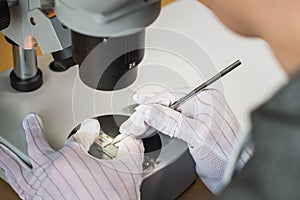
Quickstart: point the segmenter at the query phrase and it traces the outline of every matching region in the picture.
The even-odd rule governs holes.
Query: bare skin
[[[291,76],[300,70],[300,11],[300,0],[200,0],[198,1],[210,8],[221,21],[235,32],[241,35],[249,37],[258,37],[264,40],[268,43],[287,74]]]

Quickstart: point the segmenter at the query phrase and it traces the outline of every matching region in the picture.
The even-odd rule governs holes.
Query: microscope
[[[59,149],[64,143],[68,136],[76,131],[79,125],[74,119],[78,114],[77,121],[93,117],[98,119],[104,132],[113,132],[115,137],[120,125],[128,116],[112,113],[106,110],[108,102],[106,96],[113,92],[121,91],[135,82],[138,74],[138,67],[144,57],[145,52],[146,28],[158,17],[161,7],[161,0],[54,0],[0,0],[0,31],[4,34],[6,39],[12,46],[14,66],[12,70],[0,73],[0,121],[1,127],[0,142],[5,144],[30,165],[27,153],[25,136],[21,126],[24,116],[29,112],[35,112],[40,115],[44,122],[45,138],[54,149]],[[141,199],[175,199],[195,181],[196,176],[193,160],[188,151],[187,145],[182,141],[170,138],[160,133],[154,138],[145,139],[144,143],[151,168],[145,168],[141,190]],[[78,106],[74,108],[77,96],[74,100],[74,87],[77,83],[79,87],[79,96],[93,94],[92,98],[98,98],[102,101],[96,103],[101,107],[97,111],[88,109],[89,100],[79,101]],[[37,45],[45,56],[37,57]]]

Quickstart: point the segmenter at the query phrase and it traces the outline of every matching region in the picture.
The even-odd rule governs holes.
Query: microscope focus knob
[[[10,13],[8,5],[7,0],[0,0],[0,31],[7,28],[9,26],[10,22]]]

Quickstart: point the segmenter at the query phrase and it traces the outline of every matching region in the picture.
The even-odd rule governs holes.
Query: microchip
[[[113,144],[113,138],[111,137],[107,134],[102,131],[101,131],[99,136],[96,138],[95,143],[97,146],[97,150],[102,152],[103,153],[101,157],[101,159],[111,159],[116,157],[118,152],[118,148],[117,143]]]

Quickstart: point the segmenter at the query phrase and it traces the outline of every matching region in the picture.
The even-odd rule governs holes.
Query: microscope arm
[[[1,13],[1,21],[5,20],[6,25],[1,26],[2,33],[21,48],[26,49],[26,43],[28,37],[32,37],[36,40],[44,54],[58,51],[66,48],[71,46],[71,38],[70,31],[54,16],[51,17],[47,15],[50,8],[54,9],[53,8],[53,1],[37,1],[31,0],[27,1],[7,0],[1,0],[1,8],[5,9],[5,17],[2,11]]]

